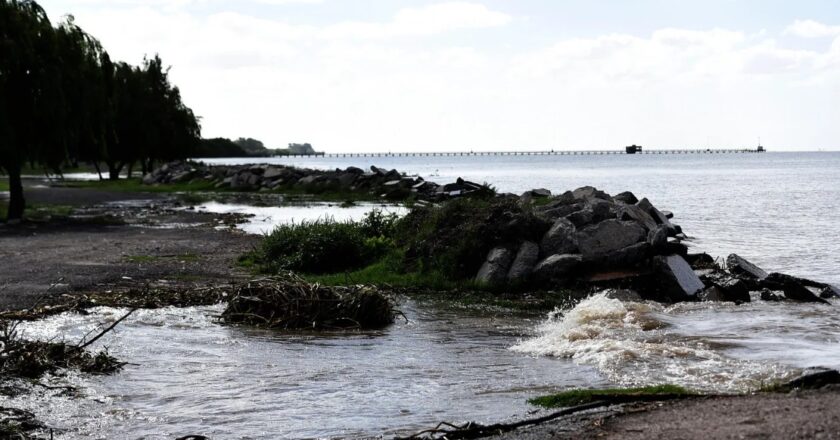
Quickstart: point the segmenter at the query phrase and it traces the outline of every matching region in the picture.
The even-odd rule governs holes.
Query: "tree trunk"
[[[121,163],[108,162],[109,180],[118,180],[121,171],[125,165],[124,163],[120,162]]]
[[[94,161],[93,164],[99,176],[99,180],[101,181],[104,180],[100,166],[98,161]]]
[[[134,163],[133,161],[129,163],[127,169],[127,178],[130,180],[132,178],[133,172]]]
[[[10,195],[8,209],[8,214],[7,218],[10,223],[19,222],[22,218],[25,207],[25,200],[23,196],[23,190],[21,178],[21,166],[17,163],[5,165],[9,178],[9,191]]]

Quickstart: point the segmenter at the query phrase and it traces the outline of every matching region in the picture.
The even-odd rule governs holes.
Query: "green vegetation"
[[[21,179],[24,167],[55,172],[68,165],[73,169],[81,162],[90,162],[98,171],[103,163],[110,179],[116,180],[126,167],[130,176],[135,164],[143,171],[151,170],[155,162],[188,158],[196,149],[201,134],[198,119],[182,101],[179,89],[169,82],[169,70],[158,56],[146,58],[140,67],[113,61],[99,42],[77,25],[71,14],[54,27],[41,5],[31,0],[0,0],[0,122],[0,167],[8,177],[9,202],[5,212],[9,220],[21,220],[26,207]]]
[[[659,385],[639,388],[615,389],[575,389],[556,394],[533,398],[528,400],[530,404],[546,408],[569,407],[601,400],[614,402],[619,401],[645,400],[654,397],[670,398],[696,395],[696,393],[676,385]]]
[[[213,192],[228,192],[231,190],[217,189],[212,183],[205,181],[201,181],[177,183],[162,185],[143,185],[141,179],[125,179],[121,180],[110,180],[74,181],[64,183],[62,186],[76,188],[88,188],[102,190],[124,192],[172,193],[183,192],[200,192],[204,191]]]
[[[280,226],[265,237],[259,248],[243,257],[241,261],[245,265],[255,265],[261,273],[276,273],[290,270],[305,273],[333,273],[362,267],[382,257],[394,247],[391,237],[397,217],[374,210],[366,218],[359,222],[339,222],[329,219]]]

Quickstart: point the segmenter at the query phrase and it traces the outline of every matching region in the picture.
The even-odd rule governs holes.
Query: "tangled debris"
[[[382,328],[392,323],[396,313],[391,298],[372,286],[329,287],[318,284],[311,284],[291,273],[280,276],[253,280],[239,287],[229,301],[227,309],[222,313],[222,319],[228,323],[244,324],[270,328],[295,329],[311,328],[316,329],[342,328],[371,329]]]

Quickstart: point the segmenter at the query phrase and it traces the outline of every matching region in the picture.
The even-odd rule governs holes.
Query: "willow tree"
[[[21,175],[22,166],[26,163],[39,163],[56,170],[66,156],[66,150],[62,141],[62,133],[66,114],[61,71],[56,34],[44,10],[35,1],[19,0],[0,0],[0,166],[9,176],[10,195],[7,218],[12,222],[21,218],[25,208]]]

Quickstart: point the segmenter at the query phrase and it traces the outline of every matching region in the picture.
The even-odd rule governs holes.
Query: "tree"
[[[8,211],[8,220],[13,221],[21,219],[25,206],[21,176],[22,165],[27,162],[39,163],[56,170],[68,155],[62,138],[66,115],[61,71],[66,68],[59,63],[57,36],[44,10],[35,1],[19,0],[0,0],[0,165],[9,176],[10,196]]]

